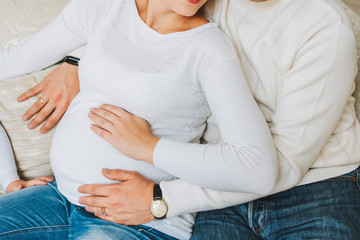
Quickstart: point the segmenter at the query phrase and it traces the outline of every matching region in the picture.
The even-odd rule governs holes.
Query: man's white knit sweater
[[[148,27],[140,18],[134,0],[73,0],[49,26],[21,45],[0,52],[0,79],[6,78],[46,67],[49,63],[56,62],[71,50],[85,43],[89,44],[79,66],[80,93],[73,101],[57,127],[52,143],[50,159],[60,192],[72,203],[77,204],[80,196],[77,189],[80,184],[104,184],[112,182],[101,175],[101,168],[105,168],[136,171],[155,182],[168,181],[186,174],[191,168],[200,169],[200,165],[207,169],[196,172],[196,183],[204,187],[224,190],[249,192],[264,194],[270,191],[276,179],[277,161],[269,129],[248,87],[232,44],[212,22],[188,31],[169,34],[161,34]],[[141,161],[136,161],[120,153],[108,143],[91,131],[88,115],[90,107],[96,107],[104,103],[116,105],[148,121],[155,135],[161,137],[154,152],[154,159],[157,163],[183,160],[189,164],[181,167],[178,175],[172,175],[172,171],[167,172]],[[194,220],[193,215],[188,214],[146,224],[180,239],[189,239]],[[205,122],[212,112],[216,118],[225,143],[204,145],[198,144],[206,125]],[[9,174],[14,172],[10,158],[0,159],[8,165]],[[180,193],[186,191],[180,187],[175,190]],[[6,179],[14,179],[11,175]]]
[[[360,130],[354,107],[354,99],[351,95],[354,89],[354,80],[357,73],[357,61],[355,41],[351,23],[341,7],[332,0],[268,0],[264,2],[252,2],[248,0],[222,0],[220,8],[214,19],[222,30],[230,36],[235,46],[250,87],[267,121],[275,143],[279,164],[279,177],[273,193],[285,190],[295,186],[319,181],[344,174],[357,168],[360,163]],[[192,183],[196,180],[196,172],[202,171],[200,167],[190,169],[181,179],[161,183],[162,190],[169,207],[169,216],[195,211],[221,208],[247,202],[263,196],[250,193],[221,192],[202,188]],[[186,159],[174,161],[173,157],[168,163],[164,161],[154,161],[156,166],[176,175]],[[221,138],[214,119],[210,117],[205,139],[209,142],[220,142]],[[177,193],[178,188],[186,189]]]

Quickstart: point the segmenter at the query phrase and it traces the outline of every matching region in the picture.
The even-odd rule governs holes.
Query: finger
[[[108,189],[111,184],[86,184],[78,187],[78,192],[81,193],[93,195],[98,196],[108,196]]]
[[[103,220],[115,223],[123,224],[119,222],[115,217],[106,215],[107,216],[104,216],[100,214],[95,214],[95,216]]]
[[[41,109],[33,120],[28,124],[28,128],[30,129],[34,129],[35,128],[40,124],[51,114],[54,109],[54,106],[52,104],[48,103]]]
[[[33,179],[33,180],[28,181],[24,183],[24,187],[29,187],[41,185],[45,185],[48,183],[45,181],[37,179]]]
[[[123,109],[119,107],[118,107],[111,105],[105,104],[100,106],[101,109],[104,109],[115,114],[120,117],[124,117],[131,116],[133,115],[129,113]]]
[[[86,211],[91,212],[95,214],[101,214],[101,207],[93,207],[95,206],[86,205],[85,207]]]
[[[51,182],[55,179],[52,177],[48,176],[45,176],[41,177],[35,178],[36,180],[40,180],[48,182]]]
[[[98,196],[85,196],[78,199],[80,204],[92,207],[96,207],[100,208],[106,206],[107,206],[106,201],[106,197]]]
[[[110,208],[102,207],[98,207],[87,205],[86,204],[85,209],[89,212],[91,212],[97,215],[107,216],[111,216],[109,209]],[[103,208],[105,215],[102,214],[102,210],[101,209]]]
[[[107,178],[111,180],[123,181],[127,181],[133,177],[134,173],[135,172],[123,170],[117,169],[108,169],[104,168],[103,170],[102,168],[102,174]]]
[[[91,107],[90,112],[92,112],[101,117],[109,121],[114,124],[119,118],[119,116],[112,112],[101,108],[92,108]]]
[[[66,108],[61,106],[62,107],[56,107],[56,108],[52,113],[48,119],[46,120],[45,124],[41,127],[40,132],[43,134],[49,131],[50,130],[59,122],[66,110]]]
[[[88,116],[95,124],[104,129],[108,131],[110,131],[113,127],[114,124],[110,121],[100,116],[93,112],[89,112]]]
[[[111,142],[111,136],[112,134],[108,131],[98,126],[92,124],[90,127],[92,131],[93,131],[99,136],[109,142]]]
[[[17,99],[17,101],[21,102],[26,100],[31,97],[36,95],[41,92],[41,88],[42,89],[40,84],[39,84],[35,86],[30,89],[24,93],[21,94]]]
[[[133,218],[135,217],[130,214],[126,214],[126,213],[119,215],[120,214],[114,215],[110,215],[106,214],[105,216],[101,214],[95,213],[95,216],[103,220],[107,221],[124,225],[136,225],[146,223],[146,222],[141,223],[141,220],[135,219]],[[155,220],[154,218],[153,220]]]
[[[40,97],[30,108],[28,111],[27,110],[23,116],[23,120],[25,121],[28,120],[32,117],[43,108],[45,104],[43,102],[41,102]],[[46,101],[44,99],[42,100],[45,101],[46,104]]]

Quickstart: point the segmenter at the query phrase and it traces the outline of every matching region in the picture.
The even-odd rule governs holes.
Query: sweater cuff
[[[164,181],[159,183],[161,188],[163,197],[168,206],[167,218],[178,216],[188,213],[192,213],[196,212],[202,208],[200,207],[204,204],[200,200],[199,196],[193,196],[197,194],[192,191],[187,184],[184,184],[188,186],[182,186],[184,182],[176,180],[171,181],[168,182]]]
[[[6,190],[8,185],[12,182],[20,179],[17,173],[17,169],[15,168],[11,168],[0,172],[0,184],[4,190],[5,192]]]
[[[169,161],[165,160],[170,158],[168,157],[170,156],[166,150],[167,149],[171,148],[170,141],[163,138],[160,138],[160,139],[156,145],[154,150],[153,157],[153,165],[158,168],[163,169],[162,166],[166,166],[166,165]]]

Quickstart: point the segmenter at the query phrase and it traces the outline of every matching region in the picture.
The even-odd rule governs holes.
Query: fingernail
[[[90,108],[90,111],[95,111],[97,109],[95,108]]]
[[[88,112],[90,113],[87,115],[91,117],[93,114],[92,112]]]
[[[23,121],[27,121],[28,119],[28,117],[27,116],[23,116],[22,120],[23,118]]]
[[[16,189],[20,189],[22,186],[21,185],[17,185],[16,188]]]
[[[110,170],[106,168],[104,168],[104,170],[106,174],[110,174]]]
[[[20,98],[19,96],[17,99],[18,102],[21,102],[22,100],[21,96]]]
[[[42,134],[46,133],[45,132],[45,130],[41,129],[40,132]]]
[[[29,124],[28,127],[29,129],[33,129],[33,125]]]

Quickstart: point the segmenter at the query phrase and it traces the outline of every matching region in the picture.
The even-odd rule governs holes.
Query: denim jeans
[[[45,239],[58,240],[70,239],[103,240],[123,239],[130,240],[158,240],[163,239],[170,240],[175,239],[152,228],[140,225],[136,226],[126,226],[105,221],[98,218],[91,213],[86,211],[83,207],[76,206],[67,201],[65,197],[60,194],[55,182],[43,186],[39,186],[28,188],[9,194],[0,197],[0,239],[13,240],[47,240]]]
[[[360,168],[349,173],[344,175],[319,182],[301,186],[273,195],[244,204],[239,205],[220,210],[209,211],[200,213],[197,218],[192,240],[257,240],[261,239],[272,240],[308,240],[312,239],[337,240],[360,240]]]

